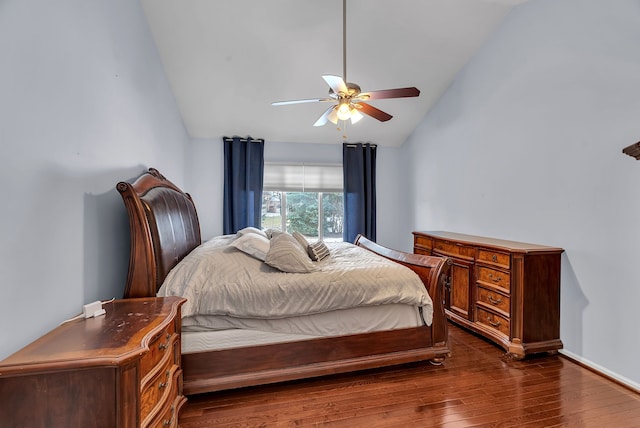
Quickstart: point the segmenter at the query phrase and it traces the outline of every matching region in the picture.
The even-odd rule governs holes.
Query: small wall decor
[[[622,151],[624,153],[635,158],[636,160],[640,159],[640,142],[639,142],[624,148]]]

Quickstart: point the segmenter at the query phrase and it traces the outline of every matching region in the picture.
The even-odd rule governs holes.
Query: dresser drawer
[[[424,255],[430,256],[432,254],[431,251],[420,247],[415,247],[414,246],[413,251],[415,254]]]
[[[472,261],[474,260],[475,252],[475,248],[445,241],[434,240],[433,251],[441,255],[451,256]]]
[[[167,354],[171,354],[173,351],[172,343],[176,340],[177,336],[175,329],[175,323],[172,322],[164,329],[160,333],[153,337],[149,344],[149,352],[145,354],[141,361],[141,371],[142,377],[146,376],[159,362],[165,358]]]
[[[414,235],[414,246],[418,246],[424,248],[431,249],[433,246],[433,239],[429,237],[420,236],[418,235]]]
[[[161,427],[177,427],[178,422],[178,418],[179,408],[185,400],[181,397],[174,394],[175,397],[171,403],[171,405],[166,408],[164,412],[159,415],[160,417],[150,426]]]
[[[479,249],[478,252],[477,260],[481,262],[485,262],[491,264],[496,265],[503,268],[508,269],[510,268],[510,255],[506,253],[483,249]]]
[[[510,334],[510,321],[506,318],[478,307],[477,310],[477,322],[482,324],[507,336],[511,335]]]
[[[507,291],[510,291],[510,275],[509,273],[481,266],[477,266],[477,282],[488,284],[492,286],[499,287]]]
[[[186,402],[186,398],[180,394],[181,386],[181,370],[175,370],[171,372],[171,381],[167,386],[168,393],[161,395],[161,400],[153,410],[142,422],[142,428],[153,427],[177,427],[178,419],[178,415],[181,407]]]
[[[142,420],[155,414],[169,401],[167,400],[174,398],[169,394],[174,388],[176,381],[175,377],[176,373],[180,368],[168,361],[169,364],[163,367],[151,380],[141,392],[141,400],[140,415]]]
[[[166,391],[170,389],[172,381],[172,373],[180,367],[176,365],[174,350],[174,344],[178,342],[177,336],[173,336],[170,340],[161,360],[144,376],[141,382],[141,419],[143,419],[153,411],[162,398]]]
[[[510,308],[510,298],[503,294],[481,287],[477,287],[477,301],[479,304],[487,306],[493,309],[501,312],[505,317],[509,318]]]

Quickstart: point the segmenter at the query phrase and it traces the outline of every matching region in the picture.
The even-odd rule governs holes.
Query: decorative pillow
[[[283,233],[281,230],[273,228],[269,228],[264,231],[268,239],[272,239],[275,235]]]
[[[305,236],[300,233],[296,231],[295,230],[292,234],[292,235],[300,244],[302,248],[306,251],[309,244],[308,240],[305,237]]]
[[[330,252],[326,244],[322,241],[318,241],[308,245],[307,249],[309,257],[314,261],[319,261],[329,256]]]
[[[266,233],[259,229],[254,227],[245,227],[237,232],[237,234],[236,234],[238,238],[249,233],[251,233],[259,235],[265,238],[267,238],[267,237]]]
[[[270,242],[270,247],[266,257],[265,262],[269,265],[284,272],[295,273],[307,273],[316,270],[316,267],[309,257],[307,253],[293,236],[285,233],[274,235]]]
[[[230,243],[230,245],[251,256],[265,262],[266,256],[270,249],[270,242],[267,238],[255,233],[246,233]]]

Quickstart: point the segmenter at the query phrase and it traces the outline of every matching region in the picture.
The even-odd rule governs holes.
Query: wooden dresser
[[[414,232],[414,252],[418,254],[445,256],[452,258],[453,264],[449,281],[445,291],[445,310],[450,320],[483,336],[502,346],[512,357],[521,358],[528,354],[557,351],[563,347],[560,337],[560,281],[561,255],[564,249],[441,231]]]
[[[162,426],[177,427],[179,409],[187,401],[182,392],[182,381],[180,335],[181,320],[179,307],[187,300],[170,296],[169,298],[145,298],[118,300],[103,304],[106,314],[95,318],[79,319],[63,324],[24,348],[0,362],[0,424],[3,428],[14,427],[155,427]]]

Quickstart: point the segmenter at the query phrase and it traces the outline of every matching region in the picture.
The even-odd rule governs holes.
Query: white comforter
[[[318,313],[361,306],[368,306],[398,303],[422,307],[424,321],[430,326],[432,318],[432,301],[419,277],[410,269],[349,243],[327,243],[331,251],[331,256],[318,263],[319,270],[309,273],[284,273],[228,245],[236,237],[232,235],[214,238],[195,249],[171,270],[159,291],[158,296],[178,295],[188,299],[182,309],[182,316],[187,317],[199,314],[220,315],[243,318],[274,319]]]

